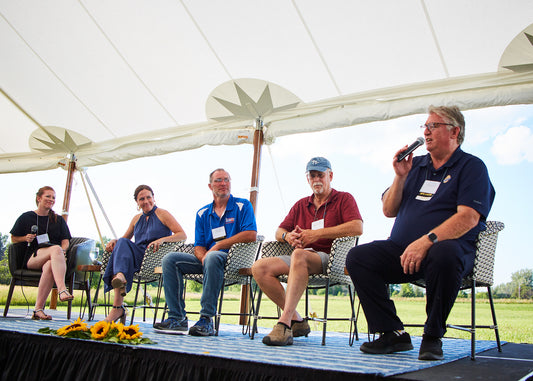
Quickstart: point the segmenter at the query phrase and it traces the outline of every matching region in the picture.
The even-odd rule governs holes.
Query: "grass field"
[[[495,307],[501,340],[516,343],[533,343],[533,301],[518,302],[514,300],[496,300]],[[404,323],[423,323],[425,319],[425,298],[394,298],[398,314]],[[470,320],[470,299],[457,299],[447,323],[458,324],[467,324]],[[33,310],[37,288],[31,287],[25,288],[23,296],[20,287],[16,286],[12,302],[13,308],[25,308],[29,305],[29,312]],[[329,317],[346,317],[350,315],[349,301],[348,297],[330,296],[328,313]],[[487,300],[478,298],[476,309],[476,323],[486,325],[492,323],[489,304]],[[225,292],[222,312],[238,312],[240,305],[240,292]],[[273,303],[264,297],[261,303],[260,316],[277,316],[277,311]],[[195,293],[188,293],[186,302],[188,311],[199,311],[200,303],[200,295]],[[310,296],[311,312],[316,312],[318,316],[322,316],[324,296]],[[328,331],[348,332],[350,323],[346,321],[329,321],[327,327]],[[478,340],[495,340],[494,331],[486,329],[477,329],[476,334]],[[359,314],[358,327],[359,332],[368,332],[365,318],[362,309]],[[446,335],[448,337],[469,338],[469,334],[458,330],[449,329]],[[0,304],[3,312],[8,290],[8,286],[0,285]],[[74,318],[78,314],[81,291],[76,291],[73,312]],[[258,325],[262,327],[272,327],[275,323],[275,319],[260,319]],[[222,316],[222,323],[237,324],[238,316]],[[422,328],[410,327],[406,329],[413,335],[422,335]],[[134,297],[133,292],[126,296],[126,303],[132,305]],[[312,330],[322,330],[321,323],[312,322]],[[149,322],[153,319],[153,311],[148,309],[147,314]],[[58,303],[58,309],[66,310],[66,303]],[[149,292],[155,299],[156,289],[149,287]],[[298,312],[304,313],[304,303],[300,302]],[[104,308],[97,308],[97,314],[104,314]],[[142,316],[142,311],[138,310],[136,314],[136,320]],[[196,320],[198,316],[190,313],[190,320]]]

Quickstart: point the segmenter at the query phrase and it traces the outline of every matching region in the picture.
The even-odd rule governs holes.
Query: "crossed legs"
[[[43,271],[40,279],[39,284],[35,307],[35,311],[42,310],[44,307],[51,290],[55,283],[60,293],[64,294],[66,290],[65,279],[66,267],[66,263],[63,251],[60,246],[56,245],[39,249],[36,256],[30,257],[27,264],[28,269],[39,269]],[[61,298],[61,294],[60,295],[61,300],[64,301],[69,299],[70,295],[66,298]],[[44,316],[44,312],[37,312],[39,316]]]

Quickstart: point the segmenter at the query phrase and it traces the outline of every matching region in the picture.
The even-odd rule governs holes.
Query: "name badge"
[[[316,230],[324,228],[324,219],[319,219],[321,220],[313,221],[311,227],[312,230]]]
[[[423,184],[419,191],[417,196],[416,197],[417,200],[426,201],[430,201],[433,196],[436,192],[441,183],[437,181],[427,180],[423,183]]]
[[[46,233],[44,234],[43,234],[36,236],[37,242],[38,244],[47,243],[49,242],[49,237],[47,233]]]
[[[214,240],[217,241],[224,239],[226,236],[225,227],[223,226],[215,228],[212,229],[212,235]]]

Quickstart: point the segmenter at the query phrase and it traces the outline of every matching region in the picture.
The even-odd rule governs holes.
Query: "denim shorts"
[[[322,265],[322,274],[325,274],[327,270],[327,266],[329,261],[329,254],[324,252],[317,251],[310,249],[305,249],[316,253],[320,256]],[[281,259],[290,267],[291,256],[289,255],[278,256]]]

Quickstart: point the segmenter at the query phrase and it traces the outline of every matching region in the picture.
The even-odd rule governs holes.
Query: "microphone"
[[[36,225],[32,225],[31,230],[31,234],[37,234],[38,230],[38,226]],[[29,241],[27,245],[29,247],[31,244]]]
[[[398,156],[397,161],[400,162],[411,153],[420,146],[424,144],[425,140],[424,138],[420,137],[418,137],[416,141],[411,144],[406,150],[401,152]]]

